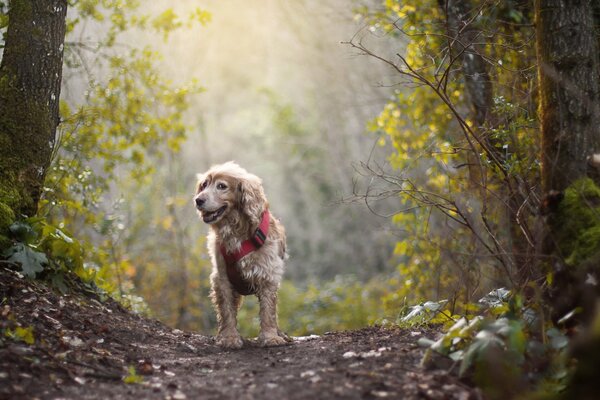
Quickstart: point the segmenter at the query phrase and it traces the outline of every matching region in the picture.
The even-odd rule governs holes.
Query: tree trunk
[[[600,65],[598,43],[594,35],[593,5],[591,0],[570,1],[566,0],[537,0],[535,5],[541,129],[542,141],[542,189],[545,196],[544,202],[551,206],[546,217],[546,230],[543,234],[542,252],[547,258],[547,271],[555,274],[554,283],[547,292],[555,320],[576,307],[581,307],[583,311],[579,318],[584,321],[590,318],[594,302],[587,299],[598,295],[590,292],[591,285],[586,283],[589,276],[598,277],[600,272],[598,260],[600,256],[600,246],[597,231],[600,226],[598,216],[600,201],[598,190],[591,181],[579,179],[586,177],[589,170],[587,157],[600,151]]]
[[[486,62],[477,48],[475,42],[482,41],[482,31],[476,28],[472,20],[474,8],[469,0],[447,0],[446,6],[448,29],[452,44],[452,52],[461,63],[461,71],[464,77],[466,90],[473,108],[474,120],[477,126],[481,127],[489,123],[493,104],[493,87],[489,75]]]
[[[490,136],[488,132],[498,126],[498,119],[493,110],[493,86],[488,69],[488,65],[478,48],[477,42],[485,41],[482,30],[475,25],[475,18],[478,12],[473,6],[473,2],[469,0],[449,0],[440,2],[446,14],[448,31],[452,55],[460,62],[461,72],[465,81],[465,89],[472,107],[472,114],[475,125],[474,131],[490,151],[494,152],[500,160],[504,156],[496,149],[501,147],[502,143],[496,143]],[[504,185],[506,202],[508,206],[507,222],[513,254],[511,258],[501,257],[499,261],[508,266],[513,265],[518,273],[517,282],[525,283],[531,279],[532,273],[532,261],[530,255],[534,249],[528,243],[523,234],[517,213],[523,202],[523,198],[514,187],[520,184],[516,182],[509,182],[509,176]],[[470,179],[473,183],[473,189],[480,193],[481,201],[485,203],[488,195],[486,169],[480,166],[479,155],[469,151],[467,155]]]
[[[9,20],[3,57],[0,67],[0,204],[5,210],[7,205],[17,217],[22,215],[33,216],[37,211],[37,205],[40,198],[46,173],[50,163],[55,141],[56,128],[59,122],[59,103],[67,6],[67,0],[11,0],[8,14]]]
[[[600,150],[600,98],[598,43],[594,35],[593,9],[591,0],[570,1],[566,0],[536,0],[536,23],[539,87],[542,136],[542,190],[547,195],[551,190],[563,191],[574,181],[586,175],[587,157]]]

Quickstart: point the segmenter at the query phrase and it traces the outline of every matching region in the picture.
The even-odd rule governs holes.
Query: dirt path
[[[218,348],[211,337],[171,329],[158,322],[131,314],[112,301],[104,303],[78,296],[56,294],[43,285],[23,279],[13,272],[0,268],[0,326],[5,334],[0,340],[0,399],[7,399],[278,399],[324,399],[337,398],[358,399],[381,398],[408,399],[477,399],[477,392],[442,370],[425,371],[417,367],[423,352],[415,345],[418,338],[432,332],[375,328],[298,338],[291,345],[264,349],[249,341],[242,350],[228,351]],[[32,327],[35,343],[30,345],[5,337],[7,332],[15,332],[16,321],[24,328]],[[128,377],[140,383],[124,383],[123,378]],[[128,373],[132,366],[136,374]]]

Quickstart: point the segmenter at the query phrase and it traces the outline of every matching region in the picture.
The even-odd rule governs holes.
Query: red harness
[[[226,270],[229,281],[237,292],[243,295],[255,294],[255,290],[249,282],[243,279],[239,270],[236,265],[237,262],[245,256],[257,250],[263,246],[266,240],[269,231],[270,215],[269,211],[265,209],[259,226],[256,230],[251,238],[243,241],[240,248],[236,251],[229,254],[222,243],[220,247],[220,251],[226,263]]]

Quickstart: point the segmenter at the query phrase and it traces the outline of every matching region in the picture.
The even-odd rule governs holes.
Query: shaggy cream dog
[[[277,293],[284,270],[284,261],[286,257],[286,239],[283,225],[270,214],[261,179],[242,168],[234,162],[229,162],[209,168],[206,173],[198,175],[198,184],[194,201],[202,220],[210,226],[207,243],[209,253],[213,267],[211,278],[211,298],[216,310],[218,323],[217,345],[227,348],[242,348],[243,341],[237,329],[237,312],[241,304],[242,295],[257,294],[260,306],[260,329],[259,342],[264,346],[277,346],[290,341],[289,337],[279,330],[277,319]]]

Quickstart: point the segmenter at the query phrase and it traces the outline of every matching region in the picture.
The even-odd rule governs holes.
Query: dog
[[[284,272],[285,262],[287,258],[285,229],[279,220],[271,215],[260,177],[251,174],[234,162],[229,162],[213,166],[203,174],[199,174],[194,203],[201,219],[211,227],[207,239],[207,246],[213,268],[210,278],[211,284],[211,299],[216,311],[218,325],[217,344],[223,348],[240,349],[244,343],[237,329],[237,313],[242,301],[242,296],[255,294],[259,301],[260,333],[257,341],[263,346],[280,346],[292,340],[279,329],[277,317],[277,292]]]

